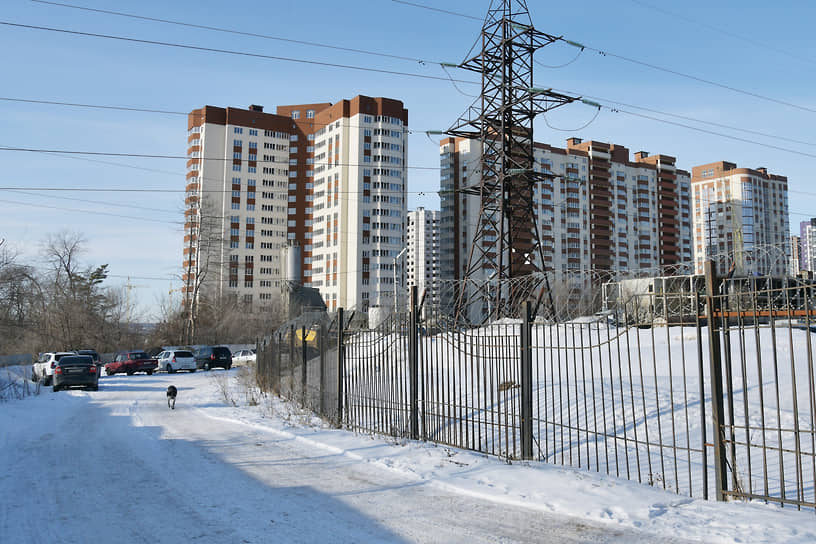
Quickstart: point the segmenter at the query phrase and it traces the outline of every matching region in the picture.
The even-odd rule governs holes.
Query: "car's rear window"
[[[64,355],[59,358],[60,365],[92,364],[93,364],[93,360],[90,356],[82,355]]]
[[[213,353],[215,354],[222,355],[231,355],[231,353],[228,348],[222,347],[217,347],[213,349]]]
[[[176,357],[193,357],[193,354],[189,351],[175,351],[174,353]]]

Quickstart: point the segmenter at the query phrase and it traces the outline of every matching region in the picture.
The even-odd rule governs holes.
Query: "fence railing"
[[[431,308],[419,308],[415,289],[407,311],[393,314],[373,329],[353,324],[341,311],[333,323],[293,323],[277,332],[258,354],[258,374],[262,387],[298,403],[349,429],[426,440],[512,459],[527,459],[582,468],[621,477],[696,497],[753,499],[800,507],[816,507],[816,407],[811,330],[816,313],[812,286],[721,280],[710,271],[698,290],[634,294],[608,312],[559,322],[534,318],[527,303],[520,319],[506,319],[475,327],[458,327]]]

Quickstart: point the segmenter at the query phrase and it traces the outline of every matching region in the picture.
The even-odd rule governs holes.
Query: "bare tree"
[[[210,201],[204,200],[201,204],[194,202],[191,208],[194,212],[190,217],[191,227],[186,231],[187,247],[187,258],[185,270],[185,307],[187,311],[187,323],[185,331],[185,343],[192,344],[197,341],[197,326],[203,298],[218,296],[220,289],[213,285],[213,276],[218,276],[218,268],[225,265],[221,257],[225,236],[221,215]]]

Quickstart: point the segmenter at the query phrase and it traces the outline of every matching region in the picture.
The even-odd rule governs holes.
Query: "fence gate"
[[[711,442],[715,452],[719,448],[721,463],[713,465],[720,487],[718,495],[722,498],[754,499],[799,507],[816,507],[816,389],[814,381],[812,328],[814,324],[813,285],[776,285],[769,279],[749,282],[730,280],[712,282],[719,288],[709,291],[711,320],[712,398],[722,400],[716,403],[720,414],[712,413],[713,424],[718,430]]]

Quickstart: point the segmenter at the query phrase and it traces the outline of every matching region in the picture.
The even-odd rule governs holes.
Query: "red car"
[[[124,373],[131,375],[137,372],[145,372],[150,376],[158,365],[157,359],[149,357],[147,353],[143,351],[118,352],[114,361],[105,365],[106,375],[113,375],[119,373]]]

